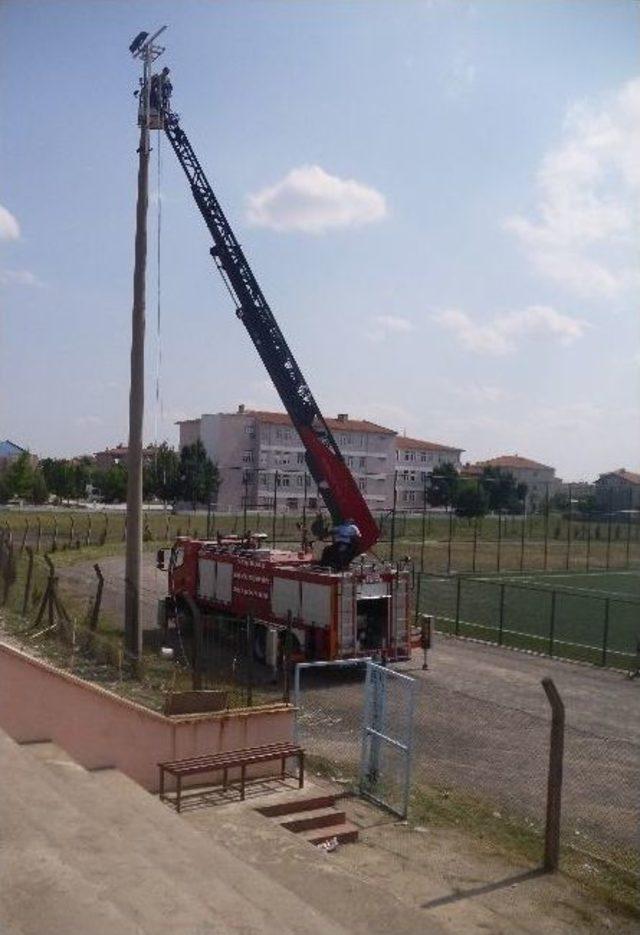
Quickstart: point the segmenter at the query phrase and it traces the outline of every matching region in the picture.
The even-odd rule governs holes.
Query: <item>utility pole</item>
[[[130,399],[129,404],[129,434],[127,464],[127,521],[125,583],[125,650],[136,667],[142,648],[141,605],[142,525],[142,484],[143,464],[142,460],[144,393],[144,360],[148,194],[149,159],[150,151],[150,98],[151,64],[165,50],[153,42],[167,27],[162,27],[149,38],[147,33],[140,33],[130,47],[131,54],[142,62],[143,70],[140,94],[139,123],[140,127],[135,246],[135,258],[133,286]]]

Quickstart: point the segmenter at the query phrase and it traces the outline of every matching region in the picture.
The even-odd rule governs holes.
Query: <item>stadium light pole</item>
[[[133,283],[132,334],[130,361],[129,435],[127,458],[127,524],[125,570],[125,613],[124,628],[125,650],[137,670],[142,648],[141,603],[143,469],[144,353],[145,327],[148,185],[150,146],[150,95],[151,65],[165,49],[154,42],[167,27],[163,26],[149,38],[147,33],[140,33],[129,47],[131,54],[142,63],[141,98],[138,121],[140,125],[135,244],[135,257]]]

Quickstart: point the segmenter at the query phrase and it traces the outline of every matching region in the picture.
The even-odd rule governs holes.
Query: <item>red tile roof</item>
[[[393,430],[365,420],[326,418],[325,420],[329,428],[336,431],[354,431],[366,433],[385,434],[394,436],[398,433]],[[285,413],[245,409],[241,412],[226,414],[233,416],[252,416],[262,423],[292,426],[291,418]]]
[[[445,451],[460,452],[465,450],[454,446],[446,445],[433,442],[401,436],[396,436],[396,449],[403,450],[415,449],[422,450]]]
[[[511,468],[538,469],[555,470],[552,467],[518,455],[505,455],[478,462],[473,466],[482,467]]]
[[[601,475],[597,480],[601,481],[608,477],[616,476],[632,484],[640,484],[640,474],[628,471],[622,468],[615,471],[607,472]]]

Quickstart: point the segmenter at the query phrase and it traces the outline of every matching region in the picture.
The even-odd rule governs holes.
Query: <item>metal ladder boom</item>
[[[379,529],[355,481],[261,290],[190,143],[175,114],[165,111],[163,118],[165,132],[188,180],[195,201],[215,244],[210,252],[236,304],[236,313],[245,326],[306,449],[306,462],[335,524],[351,517],[361,531],[361,551],[366,551],[379,539]]]

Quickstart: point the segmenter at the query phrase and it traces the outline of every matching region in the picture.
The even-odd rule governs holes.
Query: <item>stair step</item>
[[[289,818],[281,823],[282,826],[295,833],[321,828],[335,826],[344,822],[346,818],[345,811],[339,811],[331,807],[332,808],[310,810],[307,812],[297,813],[296,818]]]
[[[313,830],[303,833],[303,837],[312,844],[316,845],[329,840],[336,838],[339,843],[344,843],[355,842],[358,838],[358,830],[357,826],[347,821],[335,825]]]
[[[309,811],[316,809],[322,809],[334,806],[337,796],[332,794],[327,794],[319,796],[298,798],[268,806],[261,807],[255,810],[267,817],[275,817]]]

